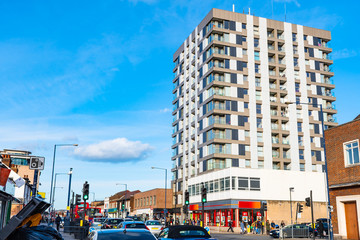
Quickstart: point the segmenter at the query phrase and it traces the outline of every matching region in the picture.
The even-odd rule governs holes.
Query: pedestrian
[[[268,219],[266,222],[266,234],[269,235],[270,231],[270,223]]]
[[[179,219],[180,218],[176,218],[175,223],[175,225],[179,225],[180,224]]]
[[[275,222],[273,220],[271,223],[271,230],[274,230],[275,228]]]
[[[231,223],[233,223],[231,219],[230,221],[229,219],[228,224],[229,227],[227,231],[228,233],[230,229],[232,233],[233,231],[234,233],[234,231],[232,227],[233,224]]]
[[[251,223],[251,231],[254,235],[255,234],[256,228],[256,222],[255,221]]]
[[[323,238],[324,236],[324,227],[322,222],[320,221],[318,221],[318,225],[317,229],[318,233],[320,236],[320,238]]]
[[[60,230],[61,216],[60,218],[59,213],[55,220],[57,232],[58,231]]]
[[[281,222],[281,228],[285,227],[285,224],[283,220]]]
[[[200,226],[200,219],[197,220],[197,225]]]
[[[260,234],[262,227],[262,222],[258,220],[257,223],[256,227],[257,229],[257,234]]]
[[[245,226],[243,221],[241,221],[240,224],[241,229],[241,233],[244,234],[246,233]]]

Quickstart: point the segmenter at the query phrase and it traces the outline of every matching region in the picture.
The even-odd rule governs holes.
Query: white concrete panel
[[[236,47],[236,57],[241,58],[243,57],[242,50],[242,48],[240,48]]]
[[[244,102],[238,102],[238,112],[244,112]]]
[[[286,67],[286,73],[288,94],[288,98],[291,102],[295,102],[296,100],[295,88],[294,73],[293,49],[292,32],[292,24],[288,23],[284,23],[285,47],[286,56],[285,54]],[[290,151],[291,163],[291,171],[299,171],[300,168],[299,163],[299,150],[298,143],[297,120],[297,113],[295,104],[291,104],[288,108],[289,117],[290,139],[290,143],[291,147]]]
[[[236,60],[234,60],[230,59],[230,64],[229,65],[231,66],[229,66],[231,70],[237,70],[237,67]]]
[[[314,70],[315,68],[315,64],[314,60],[309,60],[310,65],[309,63],[309,65],[310,69]]]
[[[307,40],[309,45],[313,45],[313,36],[307,36]]]
[[[241,74],[237,74],[237,84],[243,84],[244,83],[243,79],[243,75]]]
[[[230,116],[231,118],[231,125],[234,126],[238,126],[238,119],[237,115],[232,115]]]
[[[321,144],[320,137],[314,137],[314,142],[316,147],[319,148],[321,147]]]
[[[315,76],[316,82],[321,82],[321,74],[319,73],[315,73]],[[316,85],[315,88],[316,90]]]
[[[259,39],[260,51],[260,58],[261,66],[260,64],[261,82],[262,109],[263,118],[262,121],[263,125],[264,157],[264,169],[272,169],[272,153],[271,130],[271,123],[270,106],[269,83],[269,76],[268,53],[267,30],[267,22],[265,18],[259,18],[259,33],[260,41]]]
[[[239,130],[239,136],[238,134],[239,141],[245,141],[245,130]]]
[[[254,44],[253,21],[253,16],[249,15],[246,15],[247,19],[247,39],[248,51],[247,49],[248,55],[248,72],[249,88],[248,92],[249,96],[249,113],[250,135],[250,141],[251,163],[251,168],[258,168],[257,140],[256,114],[256,109],[255,86],[255,75]]]
[[[242,23],[239,22],[235,22],[236,26],[235,24],[236,30],[237,32],[241,32],[242,30]]]
[[[236,34],[230,33],[229,36],[229,42],[235,44],[236,44]]]
[[[301,94],[300,101],[303,103],[308,103],[307,88],[306,70],[305,63],[304,41],[303,39],[303,26],[297,25],[298,40],[299,64],[300,89]],[[309,122],[308,109],[308,105],[304,104],[303,106],[302,104],[303,130],[304,135],[303,138],[304,148],[305,170],[307,172],[312,172],[312,161],[311,152],[310,131]]]
[[[235,87],[231,86],[230,89],[230,93],[231,97],[237,97],[237,87]]]
[[[245,159],[239,159],[239,167],[241,168],[245,168]]]
[[[238,144],[231,144],[231,153],[234,155],[238,155],[239,154],[238,149]]]

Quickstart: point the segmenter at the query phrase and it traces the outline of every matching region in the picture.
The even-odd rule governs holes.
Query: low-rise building
[[[334,233],[348,239],[359,239],[360,231],[360,218],[360,163],[359,150],[360,128],[360,115],[352,121],[332,128],[325,131],[326,146],[326,150],[328,166],[328,174],[330,194],[330,203],[333,207],[332,218]]]
[[[165,189],[159,188],[148,190],[148,191],[138,193],[134,195],[134,208],[132,212],[132,215],[140,216],[144,219],[160,219],[164,217],[165,201]],[[172,189],[166,189],[166,208],[169,214],[173,214],[172,193],[173,195]]]
[[[127,191],[125,191],[119,192],[111,196],[107,203],[107,198],[104,202],[104,205],[108,205],[108,209],[104,209],[105,211],[106,216],[113,218],[120,217],[124,217],[128,216],[134,207],[134,203],[133,196],[141,191],[138,190],[134,191],[125,190]],[[124,200],[125,202],[124,211],[122,208],[122,204]]]

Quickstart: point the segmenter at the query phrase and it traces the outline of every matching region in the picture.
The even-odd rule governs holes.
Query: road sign
[[[30,164],[29,168],[32,170],[44,170],[44,168],[45,158],[43,157],[31,157],[30,160]]]

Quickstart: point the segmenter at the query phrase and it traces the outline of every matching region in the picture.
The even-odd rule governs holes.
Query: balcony
[[[272,116],[277,116],[278,114],[277,115],[277,110],[270,110],[271,117]]]
[[[280,153],[277,151],[272,151],[272,157],[275,158],[279,158],[280,157]]]
[[[277,73],[273,70],[269,70],[269,75],[271,76],[275,76],[276,74]]]
[[[286,91],[287,89],[285,85],[280,85],[280,90]]]
[[[275,97],[270,97],[270,102],[277,102],[277,98]]]
[[[284,117],[289,117],[289,116],[288,112],[281,111],[281,116]]]
[[[281,77],[286,77],[286,73],[284,72],[280,72],[279,75]]]
[[[275,47],[272,45],[268,45],[268,50],[275,50]]]
[[[289,131],[289,126],[287,125],[282,124],[281,129],[284,131]]]
[[[270,89],[276,89],[276,84],[272,83],[270,83],[269,86]]]
[[[271,124],[271,129],[274,130],[278,130],[279,126],[278,128],[278,124]]]
[[[273,136],[272,141],[272,143],[275,144],[279,144],[279,138],[274,138]]]
[[[283,139],[282,142],[282,144],[289,145],[290,143],[288,139]]]
[[[285,47],[283,47],[279,46],[278,49],[278,51],[283,52],[285,52]]]
[[[284,35],[282,34],[278,34],[277,37],[278,39],[283,40],[284,40]]]

